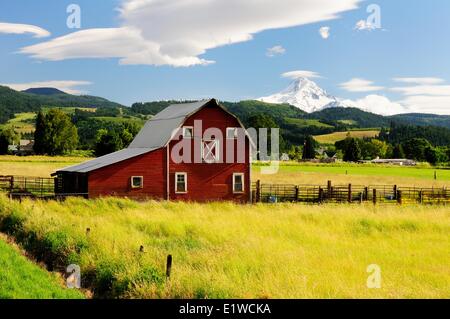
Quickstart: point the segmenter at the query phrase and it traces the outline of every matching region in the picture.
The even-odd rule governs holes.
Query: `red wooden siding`
[[[122,162],[121,162],[90,172],[88,182],[89,197],[108,196],[126,196],[145,199],[148,198],[163,199],[166,195],[166,189],[165,185],[166,175],[166,149],[160,149]],[[143,189],[131,189],[131,176],[143,176]]]
[[[237,163],[229,164],[225,162],[227,151],[225,145],[222,145],[222,151],[220,155],[224,163],[194,163],[194,154],[192,154],[192,163],[184,163],[178,164],[170,161],[169,179],[170,199],[175,200],[209,201],[218,200],[231,200],[241,202],[245,202],[249,201],[250,191],[251,187],[250,182],[249,142],[246,138],[246,146],[245,163]],[[226,144],[226,128],[231,127],[240,127],[239,122],[231,115],[216,107],[206,107],[187,119],[184,126],[194,126],[194,120],[202,120],[202,129],[204,134],[206,129],[213,127],[221,130],[224,137],[223,144]],[[175,172],[187,173],[187,186],[188,192],[185,194],[175,194]],[[244,173],[244,193],[240,194],[233,194],[233,173]],[[173,140],[170,144],[170,152],[177,142]],[[201,152],[194,149],[194,140],[191,140],[191,146],[194,151]],[[234,141],[235,147],[235,159],[237,158],[236,151],[236,147],[237,141]]]

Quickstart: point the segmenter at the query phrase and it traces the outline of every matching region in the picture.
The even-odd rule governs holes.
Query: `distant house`
[[[13,144],[8,146],[8,150],[15,155],[24,156],[28,155],[32,155],[34,152],[34,140],[20,140],[19,144]]]
[[[247,202],[251,200],[251,140],[240,121],[214,99],[195,103],[171,105],[148,121],[128,148],[78,165],[56,171],[56,193],[61,194],[85,194],[90,198],[105,196],[118,196],[145,199],[149,198],[170,200],[195,201],[229,200],[239,202]],[[174,158],[174,154],[179,154],[183,158]],[[207,133],[214,131],[213,136]],[[187,153],[188,148],[193,153]]]
[[[377,158],[373,160],[372,159],[371,163],[378,164],[387,164],[403,166],[416,166],[417,164],[414,160],[406,159],[383,159]]]

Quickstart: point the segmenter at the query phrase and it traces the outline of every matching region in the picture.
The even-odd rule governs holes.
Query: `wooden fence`
[[[253,201],[270,203],[283,202],[326,203],[356,203],[371,202],[375,204],[387,203],[408,204],[450,204],[450,190],[446,188],[428,188],[406,187],[400,187],[396,185],[368,185],[370,186],[346,184],[348,185],[333,185],[331,181],[324,185],[265,184],[258,181],[252,184]]]
[[[55,198],[63,198],[71,196],[87,196],[87,194],[55,194],[55,178],[30,177],[18,176],[0,176],[0,190],[5,192],[12,198],[17,199],[15,198],[21,199],[22,197],[41,198],[45,199],[46,198],[50,199]]]

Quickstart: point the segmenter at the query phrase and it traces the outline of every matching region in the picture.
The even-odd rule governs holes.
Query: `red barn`
[[[147,122],[128,148],[78,165],[62,169],[56,172],[56,193],[61,194],[85,194],[90,198],[105,196],[117,196],[144,199],[158,199],[192,201],[204,201],[227,200],[239,202],[251,202],[251,141],[241,122],[214,99],[195,103],[171,105]]]

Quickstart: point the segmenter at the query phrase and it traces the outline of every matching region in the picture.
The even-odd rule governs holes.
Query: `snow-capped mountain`
[[[267,97],[263,97],[257,100],[269,103],[280,104],[287,103],[297,107],[309,113],[321,110],[328,107],[333,107],[340,106],[339,101],[333,96],[329,95],[326,91],[321,88],[314,82],[306,78],[298,78],[291,83],[286,89],[279,93]]]
[[[329,94],[310,79],[301,77],[293,81],[286,89],[279,93],[266,97],[259,98],[258,100],[269,103],[280,104],[287,103],[297,107],[302,110],[309,113],[320,111],[327,108],[342,107],[353,107],[358,108],[364,111],[382,115],[392,115],[396,114],[407,113],[409,110],[399,103],[390,101],[387,97],[380,95],[369,95],[363,98],[356,100],[344,100],[336,97]]]

